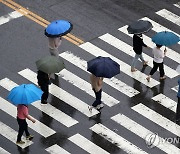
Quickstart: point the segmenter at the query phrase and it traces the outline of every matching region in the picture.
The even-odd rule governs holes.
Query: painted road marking
[[[132,97],[140,93],[140,92],[129,86],[123,82],[122,82],[118,79],[114,77],[110,78],[112,79],[106,79],[105,77],[104,81],[105,83],[119,91],[124,94],[128,96],[128,97]],[[87,61],[86,61],[81,58],[76,56],[72,53],[68,51],[64,52],[58,55],[63,58],[69,62],[73,64],[81,69],[86,72],[89,73],[87,70]]]
[[[108,33],[107,33],[103,35],[99,37],[99,38],[107,43],[108,43],[113,46],[127,54],[133,57],[134,57],[135,53],[133,50],[133,47],[129,45],[115,37]],[[179,73],[175,70],[172,69],[166,65],[164,65],[165,72],[168,74],[166,74],[169,78],[173,78],[179,75]],[[148,65],[151,67],[153,67],[153,58],[144,53],[143,54],[143,55],[146,61],[147,59],[148,61]],[[140,62],[140,59],[139,60]]]
[[[69,82],[73,85],[77,87],[90,95],[94,97],[95,97],[95,95],[90,84],[91,83],[89,83],[72,73],[65,69],[63,69],[63,70],[58,73],[57,73],[60,77]],[[104,92],[102,92],[102,99],[103,103],[109,106],[110,107],[111,107],[119,103],[119,101],[114,98],[106,93]]]
[[[31,121],[27,120],[28,126],[35,131],[45,137],[45,138],[50,136],[56,133],[56,132],[42,123],[36,119],[36,123],[32,123]],[[0,109],[7,113],[16,119],[17,115],[17,107],[12,104],[4,99],[0,97]]]
[[[0,134],[15,144],[16,144],[18,132],[8,126],[0,121]],[[31,141],[26,140],[28,141],[25,140],[27,139],[23,136],[22,135],[22,140],[25,141],[26,141],[25,144],[19,145],[21,144],[17,144],[18,146],[24,149],[25,148],[31,145],[32,144],[34,143]],[[4,107],[2,108],[5,108],[4,104],[3,103],[3,101],[0,101],[0,105],[2,106],[3,104]],[[1,98],[0,96],[0,100],[4,100]],[[1,149],[0,152],[1,154]],[[1,106],[0,108],[1,110]]]
[[[152,98],[152,99],[160,104],[174,112],[176,112],[177,102],[174,101],[166,96],[162,94],[159,94],[153,97]]]
[[[168,20],[177,25],[180,26],[180,17],[177,15],[165,9],[163,9],[155,13],[162,17],[166,19],[167,20]]]
[[[87,42],[79,46],[80,47],[88,52],[93,55],[97,57],[99,56],[108,57],[109,57],[118,63],[121,67],[121,71],[135,79],[142,83],[151,88],[159,84],[159,82],[153,79],[152,78],[151,82],[147,82],[146,78],[147,76],[147,75],[137,70],[135,73],[130,71],[131,70],[131,66],[122,61],[115,57],[105,51],[101,49],[89,42]]]
[[[166,53],[166,57],[167,57],[178,63],[179,63],[180,55],[179,53],[167,47],[166,47],[168,52]],[[150,38],[144,34],[143,33],[143,38],[145,43],[149,45],[147,46],[154,47],[155,47],[155,45],[152,41],[151,38]],[[161,31],[164,31],[165,29],[161,27],[163,26],[159,25],[158,25],[153,22],[148,18],[143,18],[145,21],[145,19],[149,21],[153,24],[153,31],[157,26],[157,29],[161,29]],[[118,30],[131,37],[133,37],[133,36],[132,34],[128,34],[127,27],[129,26],[126,26],[128,25],[124,26],[118,29]],[[173,72],[171,73],[175,74],[172,76],[174,76],[177,74]]]
[[[56,144],[55,144],[53,145],[52,146],[45,149],[45,150],[51,154],[71,154],[65,150],[58,145]]]
[[[91,154],[111,154],[109,153],[95,144],[90,141],[81,135],[80,134],[76,134],[72,136],[68,138],[68,139],[78,146],[85,150],[87,152]]]
[[[178,85],[172,88],[170,88],[176,92],[178,92],[178,90],[179,86]]]
[[[49,85],[49,91],[50,93],[66,103],[79,111],[85,115],[89,117],[93,116],[99,113],[99,111],[98,111],[94,109],[93,108],[92,112],[89,112],[88,107],[89,105],[85,103],[79,99],[69,93],[65,91],[61,88],[52,83],[53,84]],[[25,78],[30,81],[37,85],[37,74],[32,71],[29,69],[25,69],[19,72],[18,73]]]
[[[42,111],[47,114],[53,118],[67,127],[70,127],[78,123],[78,121],[77,121],[56,108],[50,104],[48,103],[47,105],[43,105],[43,107],[40,102],[41,101],[37,101],[31,104],[32,105]],[[9,91],[13,88],[19,85],[7,78],[3,78],[5,79],[0,80],[0,84],[1,86]]]
[[[127,140],[117,134],[109,129],[103,125],[99,123],[100,124],[96,124],[90,128],[92,131],[101,136],[107,140],[121,149],[126,152],[131,154],[135,153],[133,154],[147,154],[147,153]]]
[[[127,129],[134,133],[138,136],[145,140],[147,140],[147,136],[149,135],[153,135],[154,133],[144,127],[122,114],[118,114],[110,118]],[[180,149],[177,147],[167,142],[162,138],[159,136],[155,138],[154,137],[154,142],[152,142],[150,143],[160,149],[166,153],[172,154],[171,153],[175,154],[179,154],[180,153]],[[159,143],[159,141],[162,141],[162,143]],[[155,144],[158,143],[157,145]]]
[[[10,13],[9,13],[6,15],[0,17],[0,25],[4,24],[14,19],[18,18],[22,16],[23,15],[18,12],[18,11],[14,11]]]
[[[1,147],[0,148],[0,154],[10,154],[10,153]]]
[[[180,8],[180,2],[176,3],[178,4],[175,4],[173,5],[179,8]]]
[[[146,106],[141,103],[139,103],[139,104],[132,107],[132,109],[142,115],[148,119],[152,121],[158,125],[171,132],[178,136],[180,136],[180,126],[177,124],[173,122],[156,112]]]
[[[9,7],[17,11],[28,18],[34,21],[42,26],[46,28],[47,26],[50,22],[49,22],[41,17],[32,12],[18,4],[11,0],[1,0],[0,2]],[[69,33],[70,34],[68,34],[62,37],[64,38],[71,42],[72,43],[76,45],[80,45],[80,44],[84,43],[84,41]]]

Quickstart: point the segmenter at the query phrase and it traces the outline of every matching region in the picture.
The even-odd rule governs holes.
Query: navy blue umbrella
[[[116,62],[111,59],[112,58],[107,57],[103,57],[99,56],[100,57],[97,57],[87,62],[87,70],[93,74],[97,77],[101,77],[110,78],[120,73],[120,65]]]
[[[172,32],[164,31],[160,32],[159,32],[152,37],[152,41],[157,44],[161,45],[168,46],[178,43],[180,39],[177,35]]]
[[[58,37],[65,35],[71,31],[73,27],[73,26],[69,21],[63,20],[58,20],[51,22],[47,27],[45,30],[45,35],[48,37],[53,37],[51,38]]]

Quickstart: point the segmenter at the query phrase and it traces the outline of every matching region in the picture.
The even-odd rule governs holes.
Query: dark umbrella
[[[152,26],[151,22],[144,20],[140,20],[136,21],[129,25],[127,29],[129,34],[139,34],[147,32],[152,29],[153,26]]]
[[[51,22],[47,27],[45,30],[45,35],[48,37],[53,37],[51,38],[58,37],[65,35],[71,31],[73,27],[73,26],[69,21],[63,20],[58,20]]]
[[[157,44],[161,45],[168,46],[178,43],[180,40],[180,39],[177,35],[172,32],[164,31],[160,32],[159,32],[152,37],[152,41]]]
[[[53,56],[46,56],[46,57],[39,59],[41,60],[36,61],[36,63],[37,69],[42,71],[48,74],[53,73],[59,73],[63,68],[64,70],[65,66],[63,60],[57,57]]]
[[[107,57],[103,57],[99,56],[100,57],[97,57],[87,62],[87,70],[93,74],[98,77],[101,77],[110,78],[120,73],[120,65],[116,62],[111,59],[112,58]]]

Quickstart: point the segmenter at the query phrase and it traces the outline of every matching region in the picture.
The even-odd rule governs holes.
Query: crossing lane
[[[65,150],[61,147],[56,144],[52,145],[52,146],[45,149],[48,153],[53,154],[71,154],[69,152]]]
[[[10,153],[1,147],[0,148],[0,154],[10,154]]]

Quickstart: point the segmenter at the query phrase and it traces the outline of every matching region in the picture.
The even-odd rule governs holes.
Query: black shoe
[[[26,137],[26,140],[32,140],[34,137],[31,135],[30,135]]]
[[[47,105],[48,102],[46,101],[41,101],[41,105]]]

